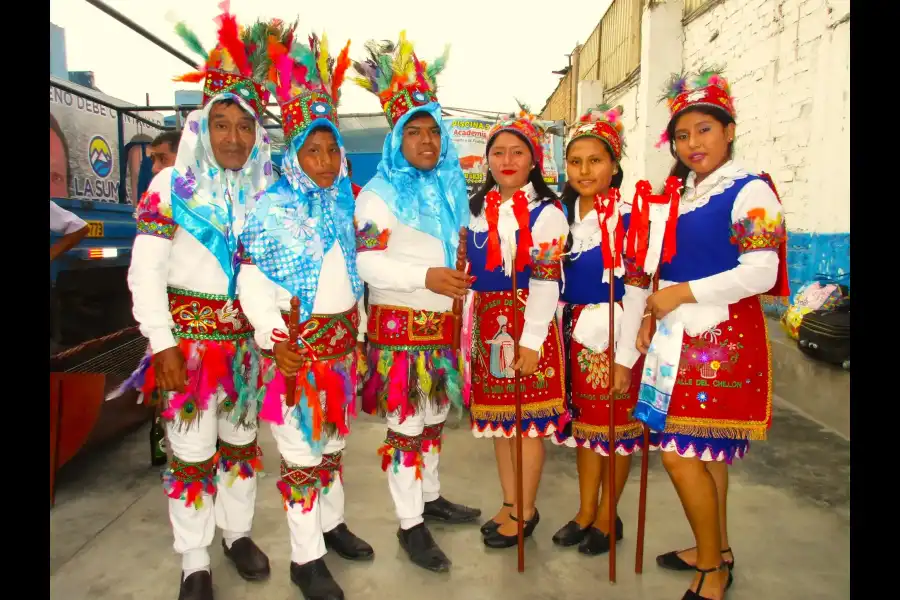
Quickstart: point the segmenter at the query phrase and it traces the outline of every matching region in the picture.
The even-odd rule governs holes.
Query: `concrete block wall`
[[[792,291],[820,274],[835,277],[849,285],[850,173],[849,2],[818,0],[726,0],[684,26],[683,65],[687,71],[714,64],[724,65],[735,98],[737,121],[736,159],[750,169],[771,173],[784,203],[789,237],[788,264]]]

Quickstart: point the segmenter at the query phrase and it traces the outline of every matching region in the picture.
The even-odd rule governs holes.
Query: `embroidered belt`
[[[390,349],[421,349],[447,347],[452,346],[454,322],[452,312],[416,310],[411,308],[385,305],[372,305],[369,310],[368,329],[368,341],[375,347]]]
[[[169,308],[175,327],[173,333],[175,337],[198,340],[238,340],[250,337],[254,330],[242,311],[239,301],[230,299],[225,295],[205,294],[188,290],[169,287],[167,291],[169,300]]]
[[[299,325],[300,334],[312,348],[318,360],[331,360],[343,357],[355,350],[359,325],[359,315],[358,310],[355,306],[344,313],[326,315],[322,314],[312,314],[309,319]],[[290,312],[281,312],[287,330],[289,326]],[[261,350],[261,354],[268,358],[273,358],[272,350]]]

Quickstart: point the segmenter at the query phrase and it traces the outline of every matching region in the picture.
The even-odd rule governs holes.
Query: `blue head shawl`
[[[400,118],[385,139],[382,156],[375,175],[364,188],[377,194],[385,203],[400,223],[434,237],[443,243],[445,254],[445,266],[455,269],[457,248],[459,243],[459,229],[469,223],[468,195],[464,175],[459,163],[457,152],[451,141],[447,128],[442,122],[440,105],[434,102],[412,109]],[[441,146],[439,159],[435,168],[430,171],[422,171],[411,165],[402,154],[403,127],[415,114],[428,113],[435,121],[441,131]]]
[[[209,113],[216,102],[227,98],[236,101],[248,114],[255,115],[254,111],[244,99],[232,93],[223,93],[216,96],[202,109],[193,111],[188,117],[179,145],[171,178],[172,217],[176,224],[190,233],[215,256],[229,280],[229,296],[234,297],[239,263],[237,259],[238,240],[247,210],[252,208],[252,199],[272,183],[272,168],[269,137],[258,121],[256,127],[256,140],[246,163],[240,171],[230,171],[221,168],[215,160],[209,134]]]
[[[358,275],[356,264],[355,230],[353,222],[354,202],[347,166],[343,141],[337,128],[328,120],[322,118],[300,135],[294,137],[282,160],[283,176],[257,199],[255,207],[248,217],[241,239],[245,251],[262,273],[300,300],[299,322],[309,319],[315,301],[324,256],[336,242],[340,245],[355,297],[359,299],[363,292],[363,285]],[[302,169],[296,155],[311,132],[324,126],[332,131],[341,150],[341,170],[334,184],[327,189],[318,187]]]

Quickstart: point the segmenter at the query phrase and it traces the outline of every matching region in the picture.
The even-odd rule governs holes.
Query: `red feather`
[[[219,44],[228,52],[239,71],[241,75],[249,77],[252,73],[244,44],[239,38],[237,21],[235,16],[226,12],[218,17],[219,26],[218,35]]]
[[[178,81],[194,83],[202,82],[206,78],[206,73],[201,71],[184,74],[178,77],[173,78],[173,81]]]
[[[337,105],[339,95],[339,89],[344,80],[346,71],[351,63],[349,56],[350,41],[349,40],[339,55],[335,66],[331,84],[331,95]]]

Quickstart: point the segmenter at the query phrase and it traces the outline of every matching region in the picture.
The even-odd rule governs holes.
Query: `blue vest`
[[[603,254],[601,244],[579,254],[569,254],[563,261],[565,285],[562,289],[560,299],[566,303],[577,304],[600,304],[609,302],[609,282],[603,282],[604,269],[609,268],[604,265]],[[624,296],[625,286],[623,277],[614,277],[614,301],[621,301]],[[630,222],[630,214],[622,215],[624,230],[626,236]]]
[[[671,263],[663,263],[660,267],[660,279],[675,282],[686,282],[722,273],[738,266],[739,247],[731,242],[732,212],[735,200],[740,192],[747,184],[760,178],[755,175],[750,175],[742,179],[736,180],[732,186],[724,191],[711,197],[706,205],[690,212],[679,216],[676,233],[676,253]]]
[[[470,227],[467,231],[467,240],[466,249],[471,268],[469,273],[477,278],[472,285],[472,289],[477,292],[508,291],[512,289],[511,277],[505,274],[502,265],[489,272],[485,270],[487,254],[487,246],[488,232],[473,232]],[[517,289],[528,289],[532,270],[530,264],[521,272],[517,273]],[[529,227],[533,230],[536,222],[542,211],[553,204],[552,202],[543,202],[529,213]],[[518,244],[520,231],[516,231],[516,243]]]

